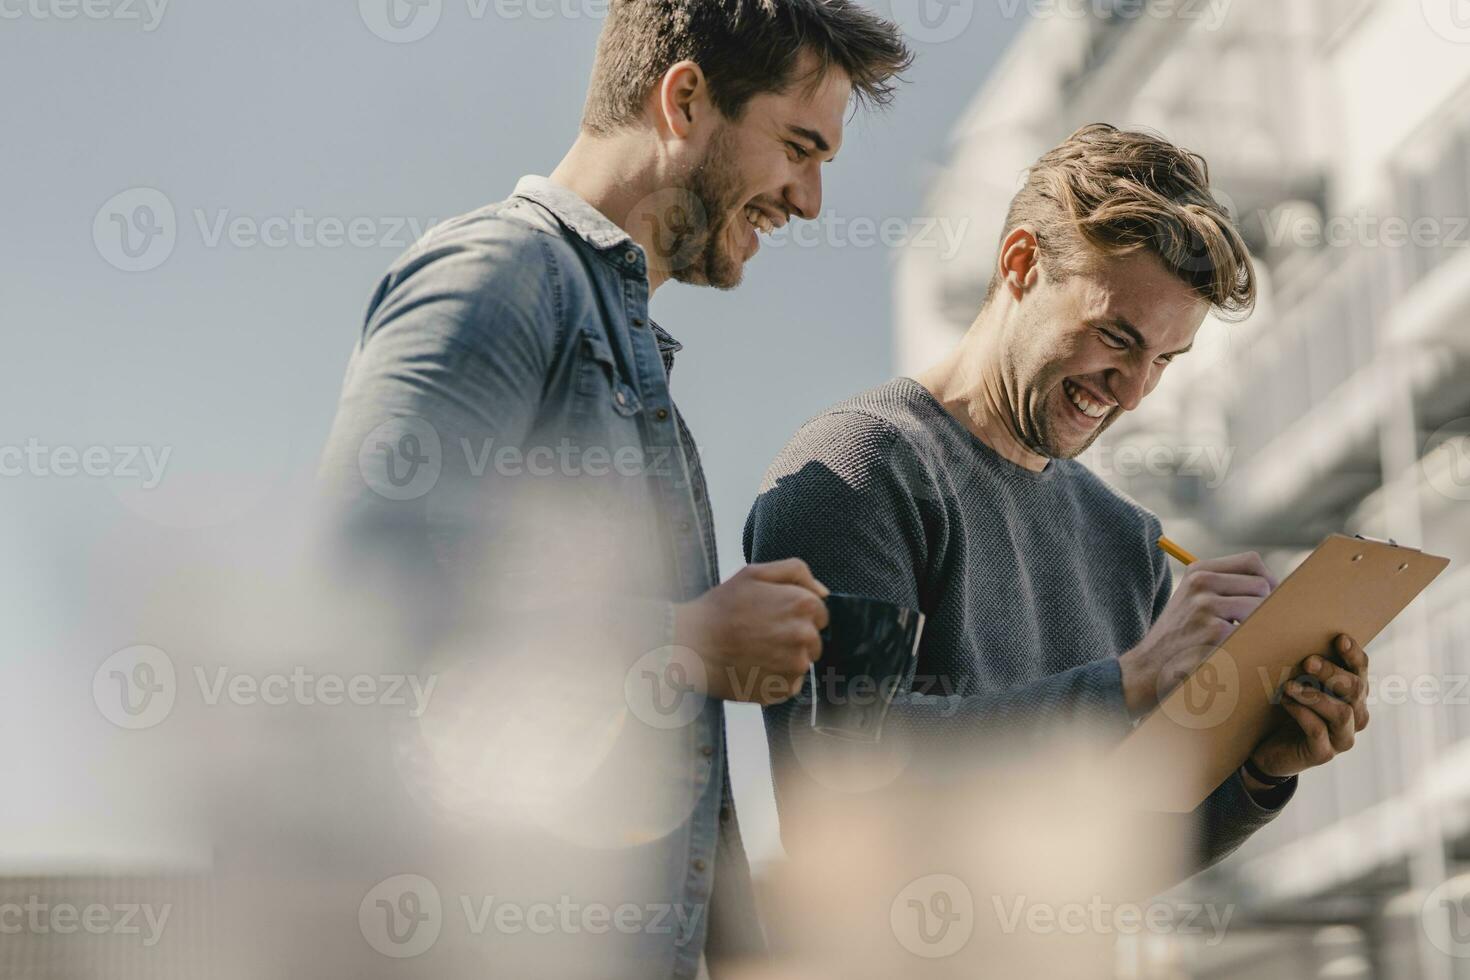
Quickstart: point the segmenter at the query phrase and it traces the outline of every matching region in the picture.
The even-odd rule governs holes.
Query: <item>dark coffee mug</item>
[[[880,739],[884,721],[897,693],[907,691],[913,679],[924,615],[916,610],[874,598],[832,592],[826,599],[830,622],[822,632],[822,657],[809,668],[812,703],[811,726],[825,734],[856,741],[875,742]]]

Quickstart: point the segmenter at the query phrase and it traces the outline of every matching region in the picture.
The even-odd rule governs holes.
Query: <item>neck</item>
[[[648,138],[631,129],[605,138],[582,132],[550,177],[553,182],[573,192],[625,231],[643,249],[648,259],[650,295],[669,278],[667,269],[656,261],[661,254],[654,239],[659,222],[635,220],[634,210],[659,188],[658,161]]]
[[[1026,447],[1016,430],[1013,402],[1017,395],[1006,382],[1003,369],[1004,318],[999,301],[992,301],[982,312],[956,348],[942,361],[917,375],[915,379],[987,446],[1012,463],[1033,472],[1042,472],[1049,460]]]

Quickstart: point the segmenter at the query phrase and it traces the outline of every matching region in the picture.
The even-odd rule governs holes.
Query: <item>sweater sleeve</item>
[[[925,570],[947,534],[943,514],[928,503],[939,498],[924,462],[893,424],[857,411],[824,414],[803,427],[773,463],[745,525],[745,558],[758,562],[800,557],[832,591],[867,595],[925,611],[933,607]],[[1013,689],[966,694],[911,694],[894,699],[883,741],[900,743],[904,754],[932,762],[910,775],[933,778],[958,759],[993,759],[1001,747],[1025,749],[1084,727],[1095,740],[1099,735],[1121,740],[1132,727],[1123,698],[1120,662],[1112,655]],[[825,794],[847,779],[839,772],[822,772],[826,757],[807,721],[812,694],[806,685],[797,697],[764,710],[784,837],[793,798]],[[1272,819],[1293,790],[1285,787],[1279,805],[1266,807],[1253,800],[1236,773],[1188,817],[1160,818],[1190,820],[1193,849],[1192,874],[1221,860]],[[1151,612],[1155,621],[1172,594],[1172,575],[1166,559],[1155,565],[1155,594]],[[874,767],[882,768],[891,746],[872,748]]]
[[[922,460],[891,422],[848,410],[820,416],[802,428],[771,467],[745,526],[744,543],[747,561],[762,562],[798,557],[809,563],[816,577],[832,590],[880,598],[926,612],[933,608],[924,573],[933,549],[943,546],[943,516],[927,503],[937,498]],[[883,742],[897,741],[908,747],[916,761],[977,757],[972,750],[983,740],[992,759],[995,739],[1028,741],[1086,723],[1120,738],[1129,728],[1117,659],[1109,657],[1002,692],[899,695],[889,712]],[[812,701],[808,683],[797,697],[764,710],[778,803],[784,811],[793,792],[806,792],[829,780],[810,770],[822,753],[811,741],[820,738],[805,721]]]
[[[1271,822],[1294,796],[1299,781],[1294,778],[1273,791],[1264,803],[1253,798],[1245,786],[1241,774],[1237,771],[1223,783],[1190,815],[1194,821],[1193,848],[1195,863],[1193,871],[1202,871],[1222,861],[1240,847],[1248,838]],[[1151,552],[1157,556],[1156,577],[1157,585],[1151,620],[1157,621],[1173,593],[1172,569],[1168,558],[1155,548]],[[1150,518],[1150,540],[1156,540],[1162,530],[1156,518]]]

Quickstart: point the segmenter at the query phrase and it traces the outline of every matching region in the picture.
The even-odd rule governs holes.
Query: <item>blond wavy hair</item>
[[[1211,192],[1208,166],[1203,157],[1172,144],[1154,133],[1121,130],[1109,124],[1091,124],[1082,128],[1038,160],[1010,205],[1001,241],[1020,225],[1030,228],[1038,239],[1040,264],[1049,277],[1059,282],[1088,269],[1097,255],[1116,256],[1147,249],[1159,257],[1167,268],[1204,298],[1221,318],[1238,319],[1248,315],[1256,302],[1256,278],[1249,252],[1228,211]],[[993,277],[986,302],[997,292],[1001,279]]]

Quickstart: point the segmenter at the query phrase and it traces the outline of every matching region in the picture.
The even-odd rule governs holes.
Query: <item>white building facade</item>
[[[1082,124],[1099,121],[1152,129],[1205,156],[1257,259],[1263,290],[1257,314],[1243,324],[1206,323],[1194,353],[1172,365],[1152,398],[1113,427],[1086,458],[1104,477],[1160,514],[1172,535],[1205,555],[1256,549],[1283,573],[1332,530],[1390,538],[1450,557],[1454,563],[1425,596],[1373,644],[1373,723],[1350,754],[1306,776],[1289,811],[1228,862],[1190,885],[1193,894],[1236,906],[1226,941],[1211,945],[1177,934],[1120,943],[1120,977],[1470,977],[1470,826],[1470,90],[1470,4],[1460,0],[1237,0],[1221,3],[1115,1],[1032,5],[1031,18],[956,128],[950,163],[930,189],[929,213],[970,222],[965,248],[948,262],[929,249],[906,252],[897,271],[896,345],[900,372],[911,374],[942,356],[972,321],[985,294],[1007,205],[1027,165]]]

